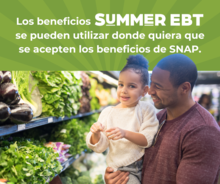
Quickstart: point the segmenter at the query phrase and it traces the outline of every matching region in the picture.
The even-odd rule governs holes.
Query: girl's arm
[[[91,140],[90,138],[91,144],[95,144],[99,142],[101,134],[100,136],[100,132],[104,130],[104,125],[100,124],[102,123],[97,122],[95,123],[91,126],[90,130],[92,133]]]
[[[92,132],[89,132],[86,138],[86,140],[87,146],[95,152],[97,153],[101,153],[105,151],[108,147],[109,145],[109,141],[108,139],[102,131],[100,134],[100,138],[97,143],[94,144],[91,142]]]
[[[142,146],[144,147],[148,145],[148,142],[146,138],[143,134],[129,131],[127,130],[125,130],[125,137],[123,137],[130,141],[134,143],[135,144],[140,145],[138,146]]]
[[[98,122],[93,124],[90,129],[90,131],[87,135],[86,139],[86,143],[89,148],[98,153],[102,153],[103,152],[107,149],[109,145],[109,141],[105,134],[103,132],[105,126],[104,125],[106,118],[109,113],[110,107],[106,107],[101,113],[99,117]]]
[[[99,142],[100,138],[100,131],[99,134],[94,134],[94,132],[91,136],[91,139],[90,140],[91,144],[95,145],[95,144]]]

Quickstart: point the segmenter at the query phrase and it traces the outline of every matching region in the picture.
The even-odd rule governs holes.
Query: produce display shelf
[[[53,123],[55,123],[68,120],[73,119],[79,118],[91,115],[95,113],[101,112],[102,108],[101,109],[92,111],[90,112],[84,113],[80,113],[76,115],[70,117],[64,116],[66,117],[53,117],[37,118],[33,119],[33,120],[26,124],[12,125],[13,124],[7,125],[0,126],[0,137],[3,136],[8,135],[22,131],[33,128],[48,124]]]
[[[65,162],[61,164],[63,168],[59,174],[60,174],[64,171],[75,161],[81,156],[85,154],[85,152],[83,152],[80,154],[75,155],[77,156],[71,157]],[[50,178],[48,178],[47,182],[51,181],[50,180]],[[54,178],[59,175],[57,173]]]
[[[62,166],[63,168],[60,173],[61,173],[66,170],[69,166],[81,156],[85,154],[85,152],[82,152],[82,153],[68,159],[66,162],[62,163]]]

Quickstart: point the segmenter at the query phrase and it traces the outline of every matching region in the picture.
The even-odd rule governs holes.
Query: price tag
[[[64,133],[64,134],[68,131],[66,129],[62,129],[60,132],[60,133]]]
[[[48,118],[48,123],[52,123],[53,121],[53,117],[49,117],[51,118]]]
[[[18,129],[16,130],[20,131],[25,129],[26,127],[26,125],[24,124],[19,124],[18,127]]]

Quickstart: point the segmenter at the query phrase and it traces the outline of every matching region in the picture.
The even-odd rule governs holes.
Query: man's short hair
[[[197,75],[198,75],[196,66],[194,62],[188,57],[182,54],[172,54],[174,55],[170,55],[160,60],[156,66],[163,70],[166,70],[170,72],[170,80],[172,84],[176,87],[180,86],[181,84],[185,82],[189,82],[191,85],[191,92],[197,79]]]

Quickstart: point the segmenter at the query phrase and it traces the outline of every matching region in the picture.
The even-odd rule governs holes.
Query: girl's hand
[[[114,127],[116,128],[111,128],[105,131],[108,132],[106,134],[109,139],[116,140],[120,139],[125,137],[126,130],[121,129],[118,127]]]
[[[90,130],[93,134],[98,135],[100,134],[101,133],[99,132],[104,130],[104,125],[100,124],[102,123],[97,122],[95,123],[91,126]]]

